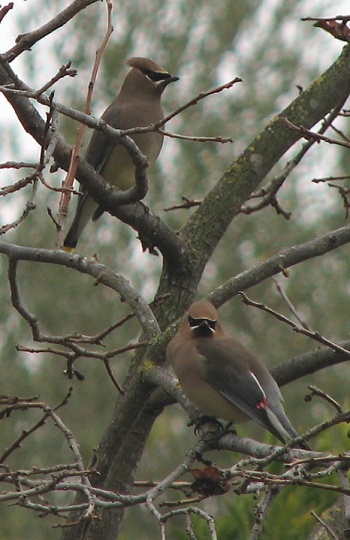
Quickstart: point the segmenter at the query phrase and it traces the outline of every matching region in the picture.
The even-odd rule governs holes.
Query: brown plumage
[[[114,128],[126,130],[131,128],[147,126],[162,119],[164,115],[161,103],[161,95],[168,84],[177,80],[179,77],[172,76],[160,66],[150,59],[139,57],[132,57],[127,62],[131,69],[128,73],[117,97],[103,114],[101,118],[108,124]],[[94,131],[87,149],[85,157],[86,161],[94,167],[108,183],[123,190],[130,188],[135,182],[135,168],[128,152],[122,145],[110,140],[101,131]],[[83,193],[78,202],[75,217],[64,241],[64,249],[70,252],[74,250],[81,234],[90,218],[96,220],[103,212],[103,208],[99,206],[83,187]],[[142,134],[136,134],[131,136],[143,154],[147,156],[149,163],[153,163],[159,155],[163,142],[162,134],[153,132]]]
[[[206,414],[238,423],[253,419],[276,436],[282,442],[298,436],[286,415],[281,403],[282,397],[277,384],[263,363],[244,346],[227,335],[218,319],[217,311],[210,302],[203,300],[191,305],[184,317],[177,333],[167,346],[167,357],[173,367],[182,388],[187,397]],[[306,449],[307,445],[301,444]]]

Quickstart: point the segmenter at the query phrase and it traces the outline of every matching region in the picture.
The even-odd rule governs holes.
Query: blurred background
[[[222,0],[214,5],[211,0],[114,0],[113,5],[113,33],[106,50],[95,88],[92,114],[99,117],[116,94],[127,71],[126,58],[137,55],[150,57],[181,79],[165,91],[163,103],[168,113],[200,93],[239,76],[244,82],[200,102],[168,123],[167,130],[188,135],[233,137],[233,144],[203,143],[166,139],[158,163],[149,171],[150,189],[144,202],[176,231],[186,222],[191,210],[164,211],[168,207],[181,203],[181,196],[200,200],[270,118],[286,106],[324,70],[336,60],[344,44],[307,22],[301,22],[301,17],[333,17],[346,10],[348,2],[337,2],[337,9],[327,1]],[[350,153],[322,143],[313,147],[279,193],[279,201],[292,215],[288,221],[270,207],[252,215],[238,215],[207,265],[197,296],[201,297],[230,277],[261,262],[281,250],[344,225],[347,216],[337,189],[311,182],[315,178],[348,174]],[[60,415],[77,437],[86,462],[111,418],[116,392],[101,362],[81,358],[75,367],[85,375],[84,382],[66,380],[64,360],[51,354],[18,353],[16,345],[33,345],[29,328],[10,305],[6,259],[0,258],[1,288],[0,332],[1,394],[25,397],[37,395],[54,407],[73,384],[73,396]],[[41,264],[19,263],[20,292],[28,309],[37,316],[43,331],[57,335],[69,333],[96,334],[122,318],[129,311],[119,298],[90,278],[67,269]],[[98,2],[16,60],[12,67],[21,79],[37,89],[71,59],[78,76],[61,80],[55,87],[55,100],[82,110],[95,56],[106,29],[106,5]],[[290,269],[288,278],[280,276],[279,281],[306,323],[333,341],[349,339],[350,267],[347,247]],[[156,290],[163,260],[143,252],[134,231],[105,213],[98,224],[89,224],[81,239],[78,252],[90,258],[96,253],[100,261],[122,274],[151,302]],[[246,306],[236,297],[219,311],[230,333],[260,356],[269,367],[315,348],[316,344],[265,313]],[[154,426],[137,478],[159,480],[176,465],[195,440],[184,412],[176,405],[161,413]],[[317,384],[346,407],[350,396],[343,383],[350,369],[345,365],[332,368],[283,388],[288,416],[300,432],[334,414],[320,399],[304,404],[307,383]],[[285,521],[284,507],[289,504],[291,538],[304,538],[315,522],[307,510],[322,511],[331,501],[333,496],[303,490],[286,490],[273,507],[266,527],[266,538],[274,539],[278,521]],[[47,206],[56,214],[60,195],[40,185],[35,202],[37,207],[20,227],[7,233],[4,241],[46,248],[55,248],[55,229],[47,213]],[[61,0],[26,2],[17,0],[1,25],[0,41],[2,53],[12,47],[17,35],[38,28],[70,3]],[[71,457],[57,429],[48,423],[12,454],[8,463],[13,469],[67,462]],[[206,500],[202,507],[219,516],[219,538],[247,538],[256,501],[230,494]],[[1,540],[59,538],[60,530],[51,528],[59,519],[38,517],[26,509],[0,506]],[[0,161],[37,161],[41,150],[22,129],[1,95],[0,120],[2,135]],[[146,510],[128,509],[121,538],[158,539],[157,524]],[[1,421],[3,449],[8,446],[40,416],[24,411]],[[287,308],[271,279],[247,292],[251,297],[289,315]],[[1,226],[21,215],[29,189],[2,199]],[[133,320],[108,336],[105,347],[116,348],[138,338],[139,327]],[[313,444],[313,448],[344,450],[348,444],[345,429],[337,427]],[[69,144],[74,142],[78,124],[61,116],[59,129]],[[121,382],[126,373],[131,353],[112,361],[113,372]],[[0,170],[0,186],[8,185],[22,177],[20,172]],[[169,525],[169,538],[185,539],[182,520]],[[228,466],[237,456],[225,452],[210,456],[219,466]],[[273,438],[248,425],[237,431],[272,442]],[[52,174],[47,171],[44,179],[57,188],[64,177],[62,171]],[[295,146],[270,174],[275,176],[298,150]],[[346,131],[346,124],[338,120],[336,126]],[[199,530],[200,538],[207,538],[204,530]]]

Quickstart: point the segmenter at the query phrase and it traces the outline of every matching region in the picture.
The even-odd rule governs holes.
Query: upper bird
[[[120,91],[116,98],[106,110],[101,117],[105,122],[114,128],[125,130],[137,127],[142,127],[150,125],[163,119],[164,113],[161,104],[161,95],[168,84],[178,80],[177,76],[173,76],[151,59],[140,57],[132,57],[126,61],[131,68],[126,76]],[[92,136],[86,152],[85,159],[110,184],[124,190],[130,188],[135,182],[135,167],[129,154],[123,145],[106,137],[102,132],[95,130]],[[81,234],[90,218],[97,220],[104,211],[89,194],[84,187],[77,206],[75,217],[64,241],[64,251],[73,252]],[[160,152],[163,142],[163,135],[155,132],[150,132],[143,134],[136,134],[131,137],[144,155],[148,158],[150,164],[156,160]]]
[[[282,441],[294,438],[298,435],[285,413],[281,403],[282,397],[278,385],[262,362],[240,343],[227,335],[218,319],[217,311],[210,302],[203,300],[192,304],[185,315],[177,333],[167,346],[167,357],[170,361],[179,380],[181,387],[189,399],[205,413],[222,419],[239,423],[251,419],[256,421]],[[300,443],[301,448],[309,449],[306,444]]]

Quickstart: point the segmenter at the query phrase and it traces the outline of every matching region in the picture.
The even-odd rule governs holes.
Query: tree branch
[[[221,285],[214,290],[208,295],[208,299],[218,307],[238,294],[239,290],[245,290],[257,284],[274,275],[285,272],[291,267],[304,261],[324,255],[350,242],[350,225],[348,225],[327,233],[317,238],[298,245],[293,246],[271,257],[265,261],[248,270],[242,272]]]
[[[150,339],[159,334],[159,327],[152,311],[145,300],[137,292],[123,276],[115,273],[103,264],[93,260],[89,260],[78,255],[72,255],[63,251],[32,248],[12,244],[0,243],[0,253],[7,255],[10,260],[11,267],[15,272],[16,266],[16,261],[23,260],[41,263],[49,263],[64,266],[68,268],[73,268],[78,271],[93,277],[100,283],[116,291],[129,305],[138,318],[145,334]],[[14,290],[17,303],[19,297],[17,288],[13,285],[13,292]]]
[[[197,257],[192,262],[195,266],[198,280],[207,261],[232,220],[239,211],[242,205],[265,177],[270,170],[292,145],[301,138],[301,134],[293,132],[287,128],[283,120],[286,116],[293,124],[301,124],[308,129],[322,119],[331,110],[343,102],[350,92],[350,46],[346,46],[341,55],[334,64],[304,91],[283,111],[272,119],[268,124],[247,147],[243,153],[234,161],[224,175],[207,196],[201,205],[191,217],[181,232],[181,237],[188,250],[195,246]]]
[[[102,130],[105,134],[117,140],[126,147],[136,165],[135,176],[135,185],[126,191],[121,191],[108,186],[102,177],[88,164],[83,160],[79,160],[76,177],[88,190],[95,199],[110,213],[140,232],[147,247],[157,246],[165,258],[174,266],[179,264],[183,251],[182,244],[177,235],[156,216],[142,206],[128,203],[138,200],[144,196],[144,187],[148,185],[145,170],[148,165],[147,159],[141,154],[133,140],[129,137],[121,136],[121,131],[113,129],[102,120],[97,120],[85,114],[66,107],[59,107],[52,102],[51,105],[60,112],[74,111],[71,116],[91,127]],[[44,145],[45,135],[45,123],[27,97],[11,92],[6,92],[5,96],[15,111],[24,128],[40,145]],[[57,137],[57,143],[53,153],[54,159],[62,169],[69,171],[72,149],[61,138]],[[17,87],[21,87],[24,83],[17,78],[10,69],[8,65],[0,66],[0,85],[7,85],[15,82]],[[41,96],[38,101],[50,106],[50,100]],[[11,78],[6,72],[11,71]]]
[[[1,56],[2,61],[11,62],[25,50],[30,50],[33,45],[48,35],[64,25],[81,11],[90,5],[98,1],[99,0],[75,0],[66,8],[59,13],[49,21],[34,31],[18,36],[16,40],[16,45]]]
[[[239,294],[246,305],[255,307],[272,315],[292,328],[296,332],[305,335],[330,348],[335,352],[340,353],[350,358],[350,351],[335,343],[329,340],[323,336],[317,331],[311,330],[297,324],[295,322],[278,312],[259,302],[256,302],[247,297],[244,292],[240,292]]]

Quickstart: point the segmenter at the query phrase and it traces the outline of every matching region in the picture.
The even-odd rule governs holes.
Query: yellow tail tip
[[[64,246],[62,248],[65,252],[73,254],[71,253],[74,253],[75,249],[74,247]]]

